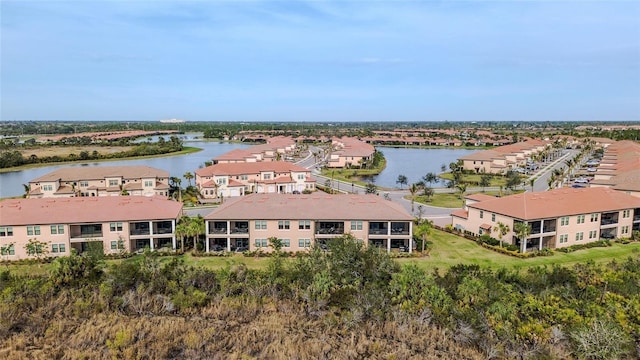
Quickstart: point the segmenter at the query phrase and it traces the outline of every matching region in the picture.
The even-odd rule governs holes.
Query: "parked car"
[[[577,178],[573,181],[576,183],[582,184],[586,184],[588,183],[588,179],[581,177],[579,178]]]

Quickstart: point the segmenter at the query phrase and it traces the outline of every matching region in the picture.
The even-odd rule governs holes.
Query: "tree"
[[[402,175],[398,175],[396,182],[398,185],[399,183],[401,190],[403,185],[407,185],[408,181],[407,177],[406,176],[401,174]]]
[[[418,191],[418,185],[415,183],[409,187],[410,196],[411,204],[411,210],[413,213],[414,209],[414,206],[416,195]]]
[[[536,179],[532,178],[530,179],[529,180],[529,184],[531,187],[531,191],[533,191],[533,185],[537,184],[536,183]]]
[[[510,227],[502,222],[498,222],[492,229],[498,233],[498,238],[500,241],[500,245],[502,248],[502,241],[504,236],[510,231]]]
[[[421,244],[421,252],[424,253],[426,245],[427,240],[427,236],[431,234],[431,232],[433,225],[432,221],[420,218],[416,220],[418,221],[414,230],[414,236],[420,240]]]
[[[28,240],[28,243],[24,247],[27,253],[27,255],[36,257],[38,259],[45,256],[49,251],[48,247],[48,243],[42,242],[34,238]]]
[[[368,194],[377,194],[377,186],[374,184],[370,182],[366,184],[365,189],[365,193]]]
[[[170,191],[172,195],[178,194],[178,196],[177,200],[182,203],[182,196],[181,179],[177,177],[170,177],[170,184],[171,188]]]
[[[516,236],[520,239],[521,245],[521,252],[525,253],[526,249],[526,245],[528,236],[531,234],[531,225],[529,225],[527,221],[523,222],[517,222],[514,226],[514,231],[516,232]]]
[[[462,199],[467,189],[467,184],[465,183],[460,183],[456,185],[456,187],[459,191],[459,198]]]
[[[30,192],[30,188],[29,184],[21,184],[23,185],[24,193],[22,197],[25,198],[27,198]]]
[[[191,181],[194,177],[194,175],[190,172],[186,172],[183,176],[188,182],[188,186],[190,187],[191,185]]]
[[[188,226],[188,232],[189,236],[193,237],[194,249],[198,252],[198,241],[201,235],[205,234],[205,225],[204,218],[200,215],[195,217],[191,217]]]
[[[175,231],[176,235],[180,238],[181,242],[181,251],[184,252],[184,241],[186,236],[188,235],[189,229],[188,230],[189,217],[185,215],[185,216],[181,217],[176,227]]]
[[[431,172],[430,172],[423,176],[422,180],[427,183],[429,183],[430,187],[432,184],[433,183],[438,183],[439,180],[435,173]]]
[[[491,176],[487,174],[485,174],[481,176],[480,181],[480,186],[484,189],[481,191],[485,192],[485,188],[489,186],[491,182]]]
[[[435,192],[433,188],[429,187],[425,187],[423,190],[423,193],[426,197],[430,202]]]

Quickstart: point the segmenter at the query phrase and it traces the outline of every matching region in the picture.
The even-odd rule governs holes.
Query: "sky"
[[[640,1],[242,1],[124,1],[62,1],[0,0],[0,120],[157,120],[175,118],[191,121],[530,121],[640,120]]]

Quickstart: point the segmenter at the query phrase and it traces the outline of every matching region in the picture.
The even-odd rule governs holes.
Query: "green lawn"
[[[416,203],[422,203],[426,205],[438,207],[451,208],[461,208],[463,205],[463,199],[460,199],[458,193],[435,193],[429,201],[426,196],[421,195],[416,197]],[[406,198],[410,198],[408,195]]]
[[[551,256],[522,259],[498,253],[485,248],[470,240],[448,233],[434,229],[428,238],[431,243],[429,255],[424,257],[397,259],[400,264],[414,264],[428,271],[436,269],[445,269],[458,264],[476,264],[494,269],[505,267],[509,269],[524,269],[536,266],[557,264],[569,266],[590,260],[599,263],[605,263],[615,259],[621,260],[631,256],[640,256],[640,241],[624,245],[615,243],[612,247],[585,249],[566,254],[558,252]],[[253,269],[265,269],[270,258],[245,257],[241,254],[234,254],[229,257],[195,257],[190,254],[181,255],[187,265],[200,266],[211,269],[219,269],[229,265],[242,263]],[[51,264],[13,265],[1,265],[0,270],[9,269],[12,273],[21,274],[42,275],[47,273],[51,268]],[[161,262],[168,261],[171,257],[161,257]],[[123,260],[108,260],[107,264],[111,263]]]
[[[430,252],[428,257],[416,259],[398,259],[402,264],[413,263],[426,270],[445,269],[457,264],[477,264],[495,269],[503,267],[511,269],[523,269],[536,266],[557,264],[570,266],[574,264],[591,260],[597,263],[608,262],[614,259],[623,259],[629,256],[638,256],[640,252],[640,242],[625,244],[615,244],[611,247],[586,249],[565,254],[558,252],[551,256],[522,259],[498,253],[483,247],[470,240],[448,233],[434,229],[429,239],[432,243]]]
[[[472,186],[479,186],[481,180],[482,174],[462,174],[461,182],[470,184]],[[506,178],[502,176],[492,176],[491,178],[489,187],[497,187],[506,185]],[[448,180],[453,180],[453,174],[449,172],[445,173],[437,175],[442,179],[439,181]]]

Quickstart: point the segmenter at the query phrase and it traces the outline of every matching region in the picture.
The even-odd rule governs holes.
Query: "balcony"
[[[134,223],[130,223],[130,235],[134,236],[143,235],[150,235],[151,233],[150,229],[149,222],[138,222]]]
[[[249,230],[249,222],[247,221],[234,221],[230,223],[231,230],[231,234],[248,234]]]
[[[161,221],[157,222],[153,222],[153,234],[170,234],[173,232],[172,223],[171,221]]]
[[[329,235],[338,234],[344,234],[344,222],[317,222],[315,228],[316,229],[315,234],[325,234]]]
[[[103,237],[102,224],[91,224],[89,225],[74,225],[70,226],[70,234],[71,239],[99,238]]]
[[[211,221],[208,223],[209,227],[209,234],[227,234],[227,223],[225,220],[224,222],[218,221]]]
[[[409,235],[409,223],[403,222],[392,222],[391,225],[391,235]]]
[[[368,234],[371,235],[386,235],[389,233],[387,225],[389,223],[385,222],[370,222],[369,225],[369,229]]]

